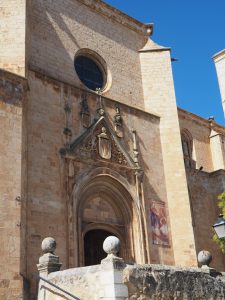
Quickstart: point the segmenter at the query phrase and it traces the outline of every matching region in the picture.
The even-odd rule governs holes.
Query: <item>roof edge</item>
[[[111,19],[112,19],[134,31],[145,36],[151,36],[153,33],[153,24],[151,23],[143,23],[130,16],[114,7],[106,3],[101,0],[94,0],[96,1],[90,0],[76,0],[85,5],[89,7],[99,13],[106,16]]]
[[[212,128],[212,124],[213,124],[213,128],[224,134],[225,134],[225,126],[222,125],[214,121],[209,120],[193,113],[186,110],[182,108],[178,107],[177,106],[178,114],[181,113],[182,113],[186,115],[192,119],[196,120],[197,121],[202,124],[203,124]]]
[[[218,52],[214,55],[212,57],[213,61],[214,60],[218,58],[223,55],[225,55],[225,49],[222,50]]]
[[[13,79],[17,79],[23,82],[27,82],[27,78],[23,76],[12,71],[1,68],[0,69],[0,76],[7,76],[9,78]]]
[[[165,51],[171,51],[171,48],[162,46],[163,45],[160,45],[155,42],[151,39],[149,38],[147,42],[143,48],[138,51],[140,53],[150,52]]]
[[[167,51],[171,51],[171,48],[169,47],[163,47],[165,48],[155,49],[145,49],[147,50],[143,49],[137,51],[141,53],[148,52],[160,52]]]

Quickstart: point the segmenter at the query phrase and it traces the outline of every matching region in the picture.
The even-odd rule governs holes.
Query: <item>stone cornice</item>
[[[212,58],[212,59],[216,61],[217,60],[221,58],[225,58],[225,49],[222,50],[214,55]]]
[[[162,51],[171,51],[171,48],[165,47],[160,45],[156,43],[151,39],[149,38],[147,42],[143,48],[139,50],[139,53],[151,52]]]
[[[0,67],[0,78],[6,78],[11,81],[16,81],[22,83],[24,86],[25,88],[27,85],[27,80],[26,78],[19,75],[11,72],[4,69],[1,69]]]
[[[136,32],[145,36],[149,36],[152,35],[153,31],[153,24],[149,23],[150,24],[145,24],[131,17],[117,9],[100,0],[76,0],[78,1],[84,5],[85,5],[97,12],[123,25]]]
[[[178,115],[182,115],[189,119],[194,121],[200,125],[200,126],[204,126],[209,127],[217,131],[217,133],[225,135],[225,127],[219,124],[214,121],[208,120],[201,117],[193,113],[187,111],[178,107]]]
[[[167,51],[171,51],[171,48],[163,48],[159,49],[152,49],[142,50],[142,49],[137,52],[143,53],[148,52],[158,52]]]
[[[0,102],[19,107],[21,107],[24,99],[25,99],[25,95],[27,90],[28,90],[28,84],[26,79],[25,78],[13,73],[0,69]]]

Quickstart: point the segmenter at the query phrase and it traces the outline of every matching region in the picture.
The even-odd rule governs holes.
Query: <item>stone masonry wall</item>
[[[180,129],[182,133],[183,130],[188,130],[191,138],[193,138],[193,155],[192,159],[196,162],[196,168],[187,169],[187,176],[190,199],[190,205],[192,212],[192,223],[195,235],[196,251],[197,253],[204,249],[209,251],[214,254],[212,265],[219,270],[224,270],[225,266],[224,262],[224,258],[217,246],[212,240],[213,233],[212,226],[215,222],[219,214],[219,210],[217,206],[217,196],[225,190],[225,174],[223,170],[214,171],[214,165],[212,160],[216,161],[219,169],[223,169],[223,165],[219,161],[219,151],[213,151],[212,145],[210,143],[210,138],[213,127],[215,130],[215,135],[224,134],[224,129],[216,124],[187,112],[183,110],[178,109]],[[197,171],[201,166],[203,167],[202,171]],[[220,148],[223,144],[219,144]]]
[[[29,10],[29,22],[31,46],[29,58],[29,68],[38,70],[52,77],[79,87],[85,88],[78,78],[74,69],[74,57],[79,50],[86,48],[98,53],[106,63],[109,80],[110,89],[103,94],[112,99],[139,107],[143,107],[143,95],[141,74],[139,56],[137,51],[145,45],[147,38],[144,34],[140,34],[117,22],[116,18],[104,16],[104,9],[99,0],[99,10],[98,12],[82,3],[82,1],[72,0],[60,1],[62,0],[48,1],[32,0]]]
[[[150,110],[160,115],[160,136],[162,145],[162,149],[168,204],[168,208],[170,219],[175,265],[192,266],[196,265],[196,256],[193,230],[191,226],[187,227],[186,224],[191,224],[191,216],[187,186],[180,137],[180,130],[178,120],[176,102],[171,65],[171,59],[169,50],[152,43],[148,43],[144,49],[140,50],[140,57],[142,73],[145,107],[146,110]]]
[[[217,196],[225,190],[225,175],[222,163],[219,164],[219,151],[214,152],[210,143],[210,139],[212,128],[215,128],[215,134],[219,133],[223,135],[225,130],[215,123],[201,118],[193,114],[178,108],[180,131],[187,130],[193,140],[193,151],[192,158],[196,164],[196,168],[191,168],[186,170],[190,201],[190,205],[192,213],[192,223],[194,231],[196,248],[197,253],[202,250],[209,250],[213,255],[213,259],[212,266],[219,270],[225,270],[224,256],[212,240],[213,232],[212,227],[219,215],[219,210],[217,206]],[[220,170],[214,172],[214,166],[212,160],[217,161]],[[200,171],[198,171],[201,166],[204,168]]]
[[[193,139],[193,159],[196,163],[196,169],[202,166],[204,171],[210,172],[214,171],[213,167],[212,158],[212,154],[210,146],[210,139],[211,129],[210,122],[185,111],[178,109],[179,118],[180,132],[184,130],[188,130]]]
[[[101,281],[104,280],[101,275],[101,269],[99,265],[93,266],[66,270],[49,274],[47,279],[51,282],[64,289],[68,292],[80,299],[87,299],[91,300],[97,299],[101,299],[102,289]],[[39,297],[38,295],[38,300],[50,300],[61,299],[65,299],[69,300],[71,297],[62,292],[55,288],[45,283],[43,283],[44,288],[40,288]],[[45,289],[45,295],[42,299],[41,294],[41,290]],[[112,278],[108,278],[108,282],[109,280]]]
[[[46,278],[52,283],[65,290],[81,300],[93,300],[97,299],[108,300],[157,300],[161,299],[182,300],[225,300],[225,280],[221,273],[195,268],[184,268],[161,265],[125,265],[125,270],[114,270],[106,272],[101,265],[97,265],[89,267],[72,269],[51,273]],[[72,299],[70,296],[45,282],[41,281],[38,297],[38,300]]]
[[[129,295],[127,299],[132,300],[150,300],[167,299],[186,300],[184,299],[193,300],[209,300],[213,299],[216,300],[225,299],[225,286],[224,277],[213,278],[209,273],[206,273],[200,269],[194,268],[183,268],[164,266],[150,265],[152,266],[142,265],[144,266],[127,267],[124,271],[124,282],[128,288]]]
[[[195,172],[191,171],[187,172],[187,176],[190,195],[190,204],[192,211],[192,223],[194,230],[195,235],[196,251],[197,253],[202,250],[207,250],[211,252],[213,256],[212,267],[213,267],[220,271],[225,271],[225,265],[224,254],[222,254],[216,243],[212,241],[212,237],[214,233],[212,227],[217,219],[220,212],[217,206],[217,199],[218,195],[222,193],[225,189],[225,171],[221,170],[216,172],[209,173],[203,172]]]
[[[21,247],[23,247],[21,243],[21,234],[23,225],[21,221],[22,190],[21,186],[22,142],[22,121],[23,111],[22,109],[24,93],[24,81],[20,78],[6,72],[0,71],[0,126],[1,130],[0,139],[0,246],[0,300],[17,300],[22,294],[22,277],[20,276],[21,258]]]
[[[0,46],[0,68],[7,70],[25,77],[25,40],[26,8],[26,0],[1,0],[0,5]]]
[[[225,50],[222,50],[222,51],[214,55],[213,58],[215,64],[219,85],[221,97],[222,105],[224,113],[225,114],[225,77]]]
[[[62,269],[69,268],[69,257],[73,258],[77,253],[70,252],[68,244],[67,185],[67,174],[65,170],[64,160],[60,157],[59,150],[65,145],[65,138],[63,131],[66,125],[66,118],[64,108],[66,101],[70,104],[72,109],[68,125],[72,132],[72,141],[84,131],[80,117],[80,104],[82,91],[71,86],[49,78],[37,72],[29,72],[29,87],[27,113],[28,147],[28,167],[27,226],[27,258],[28,278],[32,280],[31,291],[34,296],[36,285],[31,276],[40,255],[40,244],[42,239],[47,236],[52,236],[56,239],[59,246],[58,253],[63,264]],[[173,249],[171,241],[169,247],[158,246],[152,244],[152,239],[150,219],[150,205],[152,200],[164,201],[167,209],[167,202],[159,129],[159,118],[139,110],[133,109],[121,104],[120,108],[123,119],[123,128],[124,132],[123,145],[132,156],[132,128],[136,128],[140,162],[140,164],[144,171],[144,181],[143,185],[145,200],[147,234],[149,239],[146,243],[151,262],[174,264],[173,255]],[[96,96],[91,94],[87,97],[92,120],[96,117],[96,110],[98,103]],[[106,111],[111,122],[115,113],[115,102],[108,99],[104,100]],[[81,168],[81,174],[87,174],[96,168],[95,164],[86,166],[78,162],[76,168]],[[136,188],[127,186],[131,196],[136,199]],[[168,216],[168,225],[171,222]],[[138,226],[135,231],[138,232]]]

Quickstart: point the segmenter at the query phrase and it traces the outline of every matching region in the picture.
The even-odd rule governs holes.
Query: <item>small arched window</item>
[[[181,134],[181,136],[182,146],[184,159],[185,167],[190,168],[192,167],[192,160],[193,144],[193,140],[191,135],[188,130],[183,130]]]

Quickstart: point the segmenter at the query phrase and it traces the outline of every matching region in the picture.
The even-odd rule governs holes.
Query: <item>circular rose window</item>
[[[103,69],[100,64],[88,56],[82,55],[78,55],[75,59],[74,64],[76,72],[81,82],[88,88],[94,91],[98,89],[103,89],[105,84],[105,75]]]

